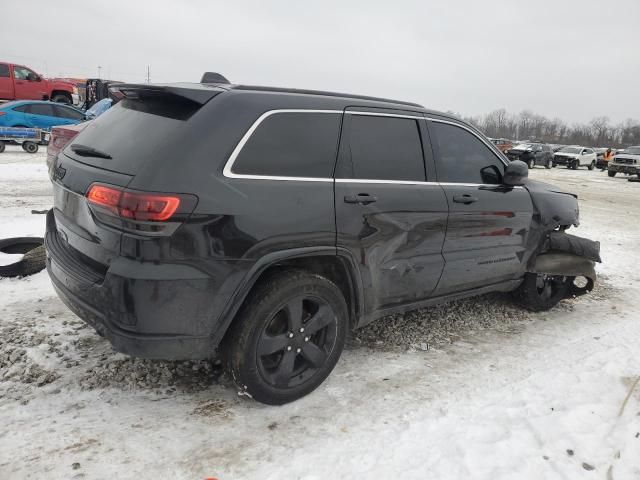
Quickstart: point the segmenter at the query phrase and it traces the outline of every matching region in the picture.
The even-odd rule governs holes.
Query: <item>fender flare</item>
[[[345,261],[351,291],[354,301],[352,306],[353,326],[357,326],[363,314],[364,303],[362,282],[357,265],[349,251],[334,246],[305,247],[283,250],[272,252],[260,258],[248,271],[225,305],[217,322],[218,327],[212,334],[216,346],[222,340],[237,313],[259,278],[266,270],[280,262],[293,259],[326,256],[337,257]]]

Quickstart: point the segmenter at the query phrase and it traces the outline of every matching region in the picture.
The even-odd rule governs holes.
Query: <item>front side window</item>
[[[44,103],[42,104],[30,104],[30,113],[36,115],[48,116],[52,117],[55,116],[53,106],[49,104]]]
[[[501,184],[504,165],[493,151],[477,137],[463,128],[449,124],[437,122],[432,122],[429,129],[433,131],[439,154],[436,159],[438,179],[442,182],[480,184]]]
[[[238,155],[232,167],[232,173],[244,175],[275,176],[315,178],[331,178],[335,161],[341,118],[341,113],[291,112],[282,112],[266,117],[255,130]]]
[[[57,105],[55,107],[56,114],[54,116],[62,118],[76,120],[82,120],[85,118],[83,113],[70,108],[65,107]]]
[[[14,66],[14,78],[20,80],[27,80],[30,78],[29,75],[35,75],[32,71],[25,67],[22,67]]]
[[[424,163],[419,128],[417,121],[413,119],[390,117],[362,115],[350,115],[346,148],[342,149],[341,159],[336,172],[336,178],[381,180],[404,181],[425,181]]]

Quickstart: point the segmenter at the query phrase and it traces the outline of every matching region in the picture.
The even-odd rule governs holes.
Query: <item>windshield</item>
[[[578,154],[581,153],[582,149],[583,148],[577,147],[563,147],[563,148],[559,150],[559,152],[566,153]]]
[[[636,155],[640,155],[640,146],[633,146],[635,147],[630,147],[624,150],[624,154]]]
[[[527,150],[532,148],[532,145],[530,144],[522,144],[515,146],[514,149],[521,150]]]

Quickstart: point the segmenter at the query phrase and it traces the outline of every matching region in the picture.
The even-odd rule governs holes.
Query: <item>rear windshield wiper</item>
[[[92,157],[107,159],[112,159],[112,157],[108,154],[88,146],[83,145],[79,144],[73,144],[70,149],[75,153],[81,156],[85,156]]]

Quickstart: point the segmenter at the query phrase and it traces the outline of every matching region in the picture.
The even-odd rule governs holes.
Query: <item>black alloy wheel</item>
[[[277,405],[293,401],[311,392],[323,382],[335,366],[343,350],[348,328],[348,311],[345,299],[340,289],[330,280],[314,273],[298,270],[283,270],[264,277],[247,299],[226,335],[222,347],[227,369],[240,391],[263,403]]]

